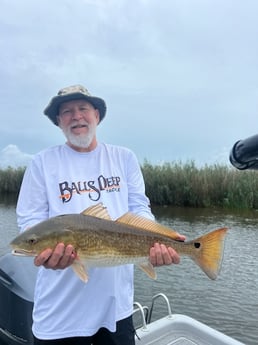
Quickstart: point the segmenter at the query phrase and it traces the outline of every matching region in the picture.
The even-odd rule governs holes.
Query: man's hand
[[[177,264],[180,262],[180,258],[177,252],[171,247],[167,247],[163,244],[155,243],[153,247],[150,250],[150,261],[153,266],[160,266],[164,265]],[[182,235],[180,239],[181,241],[185,241],[185,236]]]
[[[49,248],[40,253],[39,255],[35,257],[34,262],[35,266],[39,266],[43,265],[45,268],[58,269],[62,269],[66,268],[71,265],[76,257],[76,254],[72,245],[68,245],[66,246],[62,243],[58,243],[54,250],[53,250]]]

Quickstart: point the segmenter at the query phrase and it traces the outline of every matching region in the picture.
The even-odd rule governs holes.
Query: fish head
[[[66,244],[73,243],[73,231],[60,222],[57,216],[55,218],[44,221],[32,227],[20,234],[10,242],[10,247],[11,245],[13,255],[28,256],[36,256],[44,250],[48,248],[53,250],[58,243],[62,242]]]
[[[12,254],[16,255],[27,256],[35,256],[39,254],[40,252],[49,247],[50,242],[45,238],[40,237],[35,233],[31,233],[27,234],[26,231],[25,232],[18,236],[13,240],[11,241],[10,245],[12,248]],[[52,247],[51,245],[50,248]]]

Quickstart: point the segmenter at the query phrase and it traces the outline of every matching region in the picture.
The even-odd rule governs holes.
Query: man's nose
[[[82,118],[83,116],[80,110],[78,109],[74,109],[72,114],[72,118],[77,120]]]

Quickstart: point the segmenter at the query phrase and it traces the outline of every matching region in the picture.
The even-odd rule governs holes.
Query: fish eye
[[[37,239],[35,238],[29,238],[27,242],[29,243],[27,244],[34,245],[36,242],[37,244]]]

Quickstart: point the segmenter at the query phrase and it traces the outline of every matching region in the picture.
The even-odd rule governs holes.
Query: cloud
[[[16,145],[10,144],[0,151],[0,168],[4,169],[8,167],[14,167],[12,168],[22,167],[26,167],[32,158],[34,156],[21,151]]]
[[[233,145],[236,140],[255,134],[258,105],[258,50],[257,46],[258,26],[257,18],[258,2],[251,0],[245,2],[230,0],[203,1],[177,0],[170,1],[138,0],[135,7],[130,0],[69,0],[55,1],[47,0],[39,2],[32,1],[3,0],[1,4],[0,21],[1,40],[0,71],[2,86],[0,93],[1,113],[0,148],[7,147],[10,143],[17,146],[22,152],[33,154],[49,146],[63,143],[64,139],[61,132],[43,115],[43,109],[61,87],[79,83],[85,85],[91,93],[106,99],[108,109],[107,117],[99,129],[99,140],[129,147],[134,150],[140,160],[147,159],[154,162],[161,160],[168,161],[185,158],[208,163],[211,158],[215,159],[214,152],[224,152],[224,148]]]

